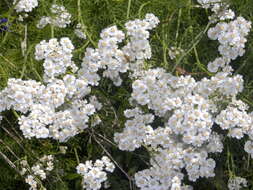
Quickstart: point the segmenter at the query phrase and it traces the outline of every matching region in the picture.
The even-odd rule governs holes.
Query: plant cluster
[[[26,176],[25,178],[25,182],[30,185],[30,189],[33,190],[37,190],[38,188],[43,189],[47,189],[45,188],[44,188],[41,181],[45,180],[47,176],[47,173],[53,170],[54,168],[54,167],[53,163],[54,159],[52,155],[44,155],[44,156],[40,158],[36,164],[31,167],[29,165],[27,161],[25,160],[20,161],[21,168],[22,168],[20,172],[21,175]]]
[[[77,166],[77,173],[78,173],[83,176],[83,188],[89,190],[97,190],[101,188],[102,187],[102,183],[104,183],[104,187],[108,186],[106,184],[107,177],[106,172],[113,172],[115,168],[115,165],[111,162],[109,158],[105,156],[103,156],[101,160],[96,160],[94,164],[93,165],[92,161],[86,161],[85,164],[81,163]]]

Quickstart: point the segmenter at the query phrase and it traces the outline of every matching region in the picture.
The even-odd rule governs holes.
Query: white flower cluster
[[[215,27],[211,27],[208,31],[208,37],[213,40],[218,40],[220,45],[219,45],[218,49],[221,56],[217,58],[213,61],[208,63],[208,70],[214,73],[218,72],[219,68],[220,68],[225,72],[229,73],[233,71],[232,67],[228,64],[232,61],[230,60],[235,60],[237,57],[242,56],[245,52],[244,48],[247,41],[246,36],[248,35],[251,28],[251,22],[246,20],[242,17],[238,17],[234,20],[235,14],[223,0],[197,0],[202,6],[204,8],[210,8],[215,14],[209,18],[214,23],[218,22]],[[229,22],[225,22],[225,20],[233,20]]]
[[[121,150],[133,151],[143,145],[153,153],[150,162],[151,168],[136,173],[135,178],[137,186],[144,190],[159,189],[163,190],[182,185],[176,178],[181,180],[185,177],[183,171],[187,172],[189,180],[194,181],[201,177],[214,177],[215,160],[207,157],[209,153],[223,152],[222,136],[211,130],[214,124],[219,125],[221,129],[228,130],[228,137],[242,138],[244,134],[251,136],[252,116],[247,113],[247,106],[241,102],[236,100],[236,95],[243,90],[243,78],[239,75],[234,76],[228,72],[219,72],[209,79],[205,78],[197,82],[190,76],[182,76],[176,77],[159,68],[139,72],[132,85],[133,89],[131,101],[136,108],[125,111],[125,115],[128,119],[122,133],[115,133],[114,140],[118,143]],[[130,70],[133,64],[151,58],[151,49],[148,41],[149,35],[148,31],[157,25],[159,21],[149,13],[144,20],[137,20],[126,22],[127,34],[130,39],[126,46],[120,49],[118,44],[122,42],[125,37],[124,33],[113,26],[102,31],[100,40],[97,49],[88,48],[83,59],[82,67],[78,72],[78,79],[71,75],[66,75],[63,80],[66,90],[64,97],[72,98],[77,96],[74,84],[76,80],[85,80],[87,85],[97,85],[100,78],[98,71],[103,68],[103,76],[111,79],[116,86],[121,84],[120,74]],[[84,187],[90,189],[99,189],[106,178],[102,163],[99,170],[96,165],[98,161],[94,164],[87,162],[77,167],[78,172],[84,176]],[[59,119],[48,118],[46,122],[53,121],[48,129],[48,135],[53,134],[54,138],[62,137],[58,132],[69,135],[69,123],[74,123],[78,127],[77,120],[71,120],[71,110],[80,104],[80,102],[66,111],[65,115]],[[61,106],[65,99],[54,98],[49,105]],[[164,126],[153,128],[152,123],[157,117],[163,121]],[[89,113],[94,113],[96,109],[100,109],[101,105],[90,102],[93,107]],[[155,115],[142,111],[142,106],[147,106]],[[38,121],[43,127],[50,125],[38,117]],[[221,100],[233,101],[224,105],[220,104]],[[78,131],[70,130],[74,136]],[[88,116],[84,123],[79,126],[85,126]],[[183,185],[182,189],[191,188]],[[65,126],[58,130],[57,126]],[[32,121],[37,116],[31,116]],[[85,96],[88,92],[87,92],[79,96]],[[40,112],[36,115],[45,115]],[[247,117],[247,121],[241,119]],[[55,130],[51,130],[51,125]]]
[[[44,40],[37,44],[35,50],[35,58],[38,60],[43,60],[44,74],[44,84],[31,80],[25,81],[18,79],[10,79],[7,86],[0,94],[0,99],[1,111],[12,108],[25,114],[19,118],[20,128],[26,138],[53,138],[62,142],[79,133],[88,126],[90,116],[94,114],[96,110],[101,109],[101,105],[94,98],[90,99],[90,103],[83,98],[91,92],[90,85],[97,85],[100,78],[98,73],[99,69],[103,69],[103,76],[111,79],[115,85],[121,85],[120,73],[126,72],[130,69],[129,64],[132,61],[145,59],[151,56],[150,46],[148,40],[149,34],[148,30],[154,28],[159,22],[157,18],[152,14],[147,14],[144,20],[138,20],[130,21],[126,24],[128,34],[130,38],[128,44],[120,49],[118,44],[124,40],[125,34],[114,26],[104,29],[101,33],[101,40],[99,40],[98,49],[87,48],[85,56],[83,60],[82,66],[79,70],[72,60],[72,54],[74,47],[69,38],[65,37],[58,40],[54,38],[49,40],[48,42]],[[94,126],[100,123],[100,119],[97,116],[90,124]],[[65,73],[71,68],[73,73],[78,72],[78,76]],[[53,5],[53,9],[65,11],[65,9]],[[143,44],[146,44],[144,49]]]
[[[38,184],[34,177],[32,175],[28,175],[25,180],[25,182],[31,187],[28,189],[33,190],[37,190],[38,188],[37,189]]]
[[[61,142],[65,141],[81,132],[84,129],[88,127],[89,116],[93,115],[95,113],[95,109],[93,105],[86,102],[88,101],[76,100],[63,111],[59,111],[57,112],[48,105],[38,104],[34,104],[31,108],[29,116],[21,116],[19,119],[19,124],[24,136],[27,138],[37,137],[35,138],[49,138],[51,137]]]
[[[112,26],[103,30],[100,35],[102,39],[98,42],[98,49],[87,48],[85,55],[83,60],[82,67],[79,72],[79,77],[88,77],[91,84],[94,85],[98,85],[98,81],[100,80],[100,76],[96,73],[100,69],[106,69],[103,74],[104,77],[108,77],[113,80],[115,84],[121,83],[121,80],[119,76],[119,72],[127,72],[127,64],[125,60],[123,52],[119,49],[118,44],[120,42],[124,39],[124,34],[122,31],[118,30],[116,26]]]
[[[56,27],[62,28],[66,28],[69,23],[70,25],[71,21],[71,15],[66,9],[64,6],[56,5],[58,4],[53,4],[50,10],[52,14],[52,16],[43,16],[40,20],[37,25],[37,28],[43,28],[48,24],[50,24]]]
[[[38,6],[38,0],[14,0],[13,3],[15,6],[16,13],[17,12],[31,12],[32,10],[33,9]]]
[[[89,84],[90,82],[85,78],[80,79],[71,74],[65,74],[67,70],[67,67],[72,67],[75,71],[77,68],[71,60],[72,56],[72,52],[74,48],[71,42],[68,38],[61,38],[60,42],[56,39],[51,39],[48,43],[44,41],[37,45],[35,55],[38,60],[44,59],[44,64],[43,64],[45,72],[44,76],[45,82],[44,84],[31,80],[24,81],[20,79],[9,79],[7,87],[2,91],[0,93],[0,111],[8,110],[12,108],[25,114],[18,118],[19,122],[20,128],[26,138],[30,138],[34,137],[39,138],[52,138],[63,142],[81,132],[88,127],[89,120],[96,110],[100,110],[102,106],[94,96],[90,97],[90,103],[83,98],[91,92]],[[94,126],[100,122],[99,118],[93,122],[92,126]],[[60,75],[65,75],[60,79]]]
[[[212,158],[208,158],[208,154],[207,152],[203,150],[204,151],[194,151],[190,153],[186,154],[184,160],[186,164],[186,166],[185,167],[189,177],[189,180],[194,181],[195,181],[200,177],[215,177],[214,170],[216,164],[215,162]]]
[[[142,77],[134,81],[132,85],[133,90],[132,94],[132,98],[136,100],[140,105],[147,105],[149,109],[154,110],[158,115],[163,116],[167,113],[165,112],[172,110],[176,108],[184,108],[189,111],[192,110],[189,108],[196,106],[203,110],[208,109],[207,105],[209,101],[208,98],[213,92],[218,91],[224,95],[228,96],[237,94],[242,91],[243,87],[243,81],[241,75],[231,76],[226,73],[218,73],[210,79],[204,78],[201,81],[197,82],[190,76],[184,76],[176,77],[166,72],[162,69],[158,68],[159,69],[152,69],[144,72]],[[195,96],[191,95],[191,93],[195,93]]]
[[[207,152],[212,153],[221,153],[223,150],[223,145],[222,141],[223,137],[222,139],[223,136],[218,134],[219,133],[213,132],[212,133],[210,136],[209,141],[206,146],[206,148]]]
[[[247,140],[244,146],[244,149],[247,153],[251,155],[251,158],[253,158],[253,141],[252,140],[248,140],[248,142]]]
[[[201,4],[202,7],[205,8],[209,8],[215,5],[216,4],[221,4],[222,2],[222,0],[197,0],[198,3]]]
[[[5,111],[3,110],[8,110],[11,108],[21,112],[26,113],[35,102],[34,100],[38,99],[40,95],[43,91],[44,90],[44,86],[40,83],[33,80],[24,81],[20,79],[9,78],[7,86],[4,90],[3,89],[0,93],[0,112]]]
[[[26,176],[25,178],[26,184],[27,182],[30,186],[30,189],[33,190],[41,189],[46,190],[46,188],[42,187],[40,182],[39,184],[38,181],[46,179],[48,172],[52,171],[54,167],[53,163],[54,159],[52,155],[46,155],[41,158],[40,158],[38,162],[30,168],[26,160],[22,160],[20,163],[22,168],[21,173],[22,175]]]
[[[84,76],[89,78],[92,85],[98,85],[98,81],[100,80],[100,76],[96,72],[100,69],[104,69],[103,76],[111,79],[117,86],[121,85],[122,81],[120,74],[127,72],[130,68],[129,63],[138,60],[142,60],[147,59],[151,57],[151,52],[149,42],[148,40],[149,34],[148,30],[150,30],[155,27],[158,23],[158,19],[152,14],[147,14],[144,20],[137,19],[126,23],[127,34],[130,38],[130,41],[125,46],[120,49],[118,44],[122,42],[125,38],[125,34],[115,26],[110,27],[103,30],[100,35],[101,39],[98,44],[98,49],[87,48],[83,61],[81,70],[79,72],[80,77]]]
[[[221,111],[219,115],[217,116],[215,121],[221,128],[225,130],[229,130],[228,135],[228,136],[239,139],[243,138],[244,134],[253,134],[252,132],[252,128],[251,126],[253,122],[253,118],[245,111],[247,111],[247,107],[244,103],[240,101],[234,102],[232,101],[230,105],[225,109]]]
[[[69,38],[65,37],[60,39],[60,41],[54,38],[50,39],[48,43],[44,40],[37,44],[35,48],[35,58],[38,60],[44,60],[43,67],[44,65],[44,79],[51,79],[65,73],[67,68],[70,67],[75,71],[77,69],[75,65],[72,61],[72,52],[74,48],[73,44],[72,43]]]
[[[214,130],[214,125],[218,125],[220,130],[226,130],[228,136],[240,139],[246,134],[251,139],[245,143],[245,151],[253,155],[253,114],[249,114],[247,105],[235,98],[243,89],[243,81],[242,76],[232,74],[228,63],[244,53],[244,47],[251,23],[240,17],[229,23],[222,22],[209,30],[208,34],[210,38],[219,40],[220,44],[219,50],[222,56],[209,64],[208,69],[212,72],[217,72],[214,76],[196,81],[192,76],[174,76],[161,68],[145,70],[141,70],[141,66],[145,59],[151,59],[151,47],[148,40],[150,30],[157,26],[160,20],[152,14],[147,14],[144,20],[136,19],[125,24],[127,36],[115,26],[104,29],[101,33],[97,49],[87,48],[80,69],[76,67],[72,60],[73,44],[68,38],[52,39],[48,42],[44,41],[37,45],[35,55],[37,60],[44,60],[43,64],[45,71],[43,84],[32,80],[25,81],[18,79],[10,79],[7,86],[0,94],[0,111],[12,108],[24,114],[19,119],[20,128],[26,138],[53,138],[63,142],[79,133],[87,127],[91,116],[103,106],[92,96],[86,100],[86,96],[90,94],[92,86],[99,84],[101,69],[103,76],[112,80],[115,85],[119,86],[122,82],[120,74],[129,71],[133,81],[132,86],[133,91],[129,100],[133,108],[125,110],[124,114],[128,118],[122,133],[115,133],[114,139],[120,150],[133,151],[143,146],[150,152],[150,168],[135,173],[135,180],[138,187],[142,190],[192,189],[188,186],[182,185],[181,181],[187,173],[189,181],[195,181],[201,177],[213,177],[216,163],[213,159],[208,157],[210,153],[217,153],[223,151],[222,136]],[[83,187],[89,190],[96,190],[101,188],[103,183],[107,180],[106,172],[112,172],[116,166],[106,157],[94,162],[88,161],[77,166],[77,172],[83,176]],[[43,179],[45,176],[40,165],[32,168],[33,173]],[[35,179],[31,174],[26,181],[31,185],[37,187]],[[68,68],[72,68],[73,74],[66,74]],[[129,38],[126,45],[121,44],[125,38]],[[99,119],[91,124],[95,125],[99,123]],[[201,0],[202,3],[213,2]],[[219,67],[223,68],[223,71],[219,71]]]
[[[208,158],[208,153],[222,152],[223,149],[222,136],[212,130],[214,124],[219,125],[221,129],[229,130],[227,135],[231,137],[242,138],[243,134],[252,135],[252,116],[247,113],[247,106],[243,102],[236,100],[236,95],[243,90],[243,78],[239,75],[234,75],[224,72],[220,72],[209,79],[205,78],[199,81],[195,81],[191,76],[179,76],[177,77],[165,72],[165,70],[159,68],[146,70],[132,84],[133,91],[130,102],[137,107],[133,109],[125,111],[125,116],[130,119],[126,121],[124,129],[122,133],[115,133],[114,139],[121,150],[133,151],[143,145],[151,151],[153,155],[150,160],[151,168],[136,173],[135,178],[137,186],[142,190],[161,189],[168,189],[172,187],[172,179],[176,176],[183,180],[184,175],[182,170],[186,169],[188,176],[188,180],[195,181],[200,177],[214,177],[215,160]],[[154,115],[143,112],[141,107],[145,106],[164,122],[164,126],[153,128],[152,123],[155,119]],[[229,102],[221,105],[222,101]]]
[[[232,177],[234,178],[230,178],[228,182],[228,189],[231,190],[239,190],[244,187],[247,187],[247,180],[245,178],[239,177]]]
[[[176,183],[172,181],[176,178],[175,177],[181,180],[185,177],[181,170],[185,168],[191,181],[195,181],[200,177],[213,177],[214,175],[215,162],[213,159],[207,158],[207,152],[203,150],[200,152],[195,151],[190,148],[186,149],[184,148],[183,144],[173,142],[170,146],[170,149],[165,150],[157,149],[161,152],[155,154],[155,155],[151,160],[151,167],[142,171],[136,172],[135,177],[136,185],[141,189],[147,190],[156,189],[166,190],[171,188],[175,188],[176,185],[179,186],[179,184],[174,184]],[[189,186],[184,185],[180,188],[185,189],[191,189],[191,187]]]
[[[190,186],[186,186],[186,185],[181,186],[181,180],[176,176],[172,179],[172,183],[171,188],[170,190],[191,190],[194,189]]]
[[[121,150],[125,150],[132,151],[140,147],[143,143],[150,129],[152,131],[152,127],[148,125],[148,124],[153,122],[154,118],[155,117],[151,114],[146,114],[144,115],[142,111],[140,109],[136,108],[135,109],[129,110],[125,110],[124,115],[128,118],[133,118],[125,123],[125,127],[123,132],[121,133],[115,133],[114,139],[114,141],[120,144],[118,145]]]
[[[148,40],[149,36],[149,34],[148,30],[150,30],[154,28],[158,25],[159,21],[157,17],[156,17],[152,14],[147,14],[144,20],[141,20],[137,19],[126,23],[125,26],[127,30],[127,34],[130,38],[130,40],[127,44],[123,49],[125,55],[129,57],[130,61],[149,59],[151,58],[151,48]]]
[[[251,28],[251,22],[246,20],[242,17],[237,17],[236,19],[228,23],[224,22],[222,22],[218,23],[215,27],[210,28],[208,31],[208,37],[213,40],[218,40],[220,44],[218,48],[219,52],[220,53],[222,57],[216,58],[212,63],[211,61],[208,65],[208,70],[211,72],[217,72],[219,68],[223,68],[225,70],[231,70],[228,66],[228,64],[232,61],[230,60],[235,60],[238,56],[242,56],[245,52],[244,47],[245,49],[245,44],[247,41],[246,37],[249,33]]]
[[[214,14],[211,16],[209,18],[210,21],[215,22],[218,20],[222,20],[233,19],[235,16],[235,14],[233,10],[229,9],[229,5],[223,0],[197,0],[200,5],[204,8],[211,8],[211,9]]]
[[[177,57],[183,53],[184,53],[184,50],[182,48],[178,47],[175,47],[173,46],[169,48],[168,53],[171,60],[173,60],[177,58]]]
[[[107,176],[106,172],[108,172],[112,173],[114,171],[115,167],[115,165],[111,162],[109,158],[105,156],[103,156],[101,160],[96,160],[93,164],[92,161],[86,161],[85,164],[81,163],[76,167],[77,171],[77,173],[83,176],[83,188],[89,190],[97,190],[101,188],[102,187],[102,183],[105,183],[107,179]]]
[[[84,26],[83,28],[82,24],[78,23],[76,26],[76,29],[74,31],[75,35],[79,38],[82,39],[86,39],[86,34],[84,32]]]

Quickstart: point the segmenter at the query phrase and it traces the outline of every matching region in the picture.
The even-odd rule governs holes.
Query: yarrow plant
[[[74,72],[78,69],[77,68],[71,59],[72,59],[72,52],[74,48],[73,44],[72,43],[69,38],[61,38],[59,42],[58,41],[58,40],[54,38],[49,40],[49,42],[43,41],[41,41],[39,45],[38,43],[35,48],[35,59],[40,60],[44,60],[43,67],[44,65],[44,79],[52,79],[60,75],[65,73],[68,67],[71,67]]]
[[[58,4],[53,4],[51,8],[50,9],[52,16],[43,16],[40,20],[37,25],[37,28],[44,28],[47,24],[51,24],[53,26],[61,28],[66,28],[69,23],[70,25],[71,21],[71,14],[66,10],[64,6],[56,5]]]
[[[209,18],[211,21],[212,22],[216,22],[217,20],[221,20],[221,21],[229,19],[233,19],[235,16],[235,15],[234,11],[230,9],[228,4],[223,0],[197,0],[200,5],[204,8],[210,8],[213,13]]]
[[[86,38],[86,34],[84,32],[84,26],[80,23],[79,22],[76,26],[76,30],[75,28],[74,32],[78,38],[83,39],[85,40]]]
[[[110,160],[107,156],[103,156],[100,161],[99,159],[92,163],[92,161],[86,161],[85,164],[81,163],[76,167],[77,171],[77,173],[83,176],[83,182],[82,180],[83,186],[83,188],[89,190],[97,190],[101,188],[102,187],[102,183],[104,183],[104,187],[106,187],[106,184],[107,176],[106,172],[110,172],[111,173],[114,171],[115,167],[115,166]]]
[[[229,65],[230,62],[238,57],[243,55],[245,52],[245,44],[247,41],[246,36],[248,35],[251,28],[251,22],[250,22],[246,20],[242,17],[237,17],[236,19],[228,23],[224,22],[219,22],[216,26],[209,29],[208,32],[208,37],[213,40],[218,40],[220,44],[218,48],[219,52],[220,53],[222,57],[216,58],[212,63],[211,61],[208,65],[208,70],[211,72],[217,72],[220,67],[226,71],[232,71],[232,69]]]
[[[46,155],[42,157],[41,157],[37,163],[31,167],[29,165],[27,161],[25,160],[20,161],[20,164],[22,169],[20,173],[22,174],[20,175],[26,176],[25,178],[25,182],[30,185],[30,189],[32,190],[36,190],[41,189],[45,190],[47,189],[43,186],[42,181],[46,179],[48,173],[54,169],[53,160],[54,162],[54,157],[51,155]]]
[[[34,8],[38,6],[38,0],[14,0],[13,3],[15,6],[15,10],[18,12],[31,12]]]
[[[56,78],[60,75],[65,73],[68,67],[72,67],[72,70],[76,71],[76,67],[71,60],[72,56],[71,52],[74,48],[71,42],[68,38],[62,38],[60,43],[55,39],[51,39],[47,44],[44,40],[38,45],[36,47],[35,58],[39,60],[45,59],[43,66],[45,71],[44,77],[46,84],[44,84],[31,80],[25,81],[18,79],[9,79],[7,87],[0,93],[1,110],[14,108],[14,109],[27,115],[20,116],[19,120],[20,128],[26,138],[36,137],[37,138],[46,138],[50,137],[61,141],[65,141],[71,137],[79,133],[88,126],[89,117],[94,114],[96,110],[101,108],[100,104],[93,98],[92,104],[83,98],[90,93],[89,81],[86,79],[77,78],[72,74],[67,74],[62,79]],[[58,111],[61,106],[63,108]]]
[[[183,53],[184,53],[184,50],[178,47],[174,47],[174,46],[170,48],[168,52],[170,59],[173,60],[177,57]]]
[[[247,187],[247,180],[245,178],[237,177],[232,177],[234,178],[230,178],[228,182],[228,186],[229,190],[239,190],[243,187]]]
[[[11,109],[18,118],[18,125],[24,137],[30,140],[35,139],[51,139],[64,143],[86,130],[89,135],[89,144],[93,137],[106,154],[113,158],[103,145],[95,137],[97,136],[122,151],[134,152],[141,149],[148,153],[148,160],[145,167],[140,170],[135,169],[127,174],[115,160],[104,156],[94,162],[90,159],[92,149],[87,150],[87,161],[80,164],[77,148],[73,148],[78,165],[76,167],[77,173],[69,178],[76,178],[82,176],[82,189],[95,190],[106,188],[108,180],[107,173],[112,173],[116,167],[127,177],[131,186],[133,181],[140,190],[189,190],[194,188],[187,183],[192,183],[201,178],[215,177],[216,160],[214,155],[224,152],[224,139],[240,140],[247,137],[244,150],[253,158],[253,114],[246,103],[241,100],[239,95],[244,91],[244,81],[242,75],[233,73],[231,62],[244,55],[247,38],[251,29],[251,22],[241,16],[237,17],[228,4],[220,0],[198,0],[200,7],[211,10],[213,14],[209,19],[209,28],[206,35],[212,40],[218,40],[219,44],[218,49],[220,56],[207,64],[208,77],[200,77],[196,79],[190,75],[175,75],[160,67],[154,68],[145,66],[152,57],[152,52],[150,40],[151,33],[160,23],[158,17],[151,13],[146,14],[144,19],[127,20],[122,30],[115,25],[106,28],[102,30],[96,47],[87,47],[78,64],[75,60],[76,48],[70,37],[54,37],[41,41],[36,44],[34,54],[35,60],[43,66],[43,76],[40,81],[15,78],[9,78],[6,86],[0,93],[0,113]],[[121,130],[113,127],[113,143],[103,135],[97,134],[96,125],[103,124],[103,119],[98,115],[101,110],[108,114],[104,102],[100,102],[98,91],[104,83],[110,84],[110,88],[123,88],[130,83],[131,92],[128,99],[129,107],[123,111],[125,119],[124,126]],[[21,168],[20,173],[32,190],[45,189],[41,181],[45,180],[49,172],[53,170],[55,157],[49,155],[41,157],[31,168],[25,159],[20,162]],[[54,27],[65,28],[71,23],[71,15],[64,6],[53,4],[50,10],[52,15],[43,17],[38,21],[37,28],[41,29],[50,23],[52,32]],[[37,1],[21,1],[14,1],[16,12],[29,12],[39,5]],[[248,185],[246,179],[229,173],[228,189],[239,189]],[[92,41],[81,21],[77,24],[73,32],[79,39]],[[185,56],[187,51],[179,47],[170,47],[168,54],[172,62],[179,56]],[[112,103],[108,100],[115,116],[117,125],[120,126],[117,116],[118,110],[113,108]],[[60,147],[60,153],[65,154],[69,149],[65,145]],[[61,169],[58,177],[65,174]]]
[[[208,37],[213,40],[218,40],[220,45],[219,45],[218,49],[221,56],[217,58],[213,61],[208,63],[208,70],[213,73],[216,73],[221,67],[225,72],[229,72],[233,71],[232,67],[229,64],[231,61],[236,59],[237,57],[242,56],[245,52],[245,44],[247,41],[246,37],[249,33],[251,28],[251,22],[246,20],[242,17],[235,18],[235,13],[230,9],[228,4],[224,3],[224,1],[220,0],[197,0],[203,8],[210,8],[215,13],[209,18],[211,23],[216,23],[216,27],[211,27],[208,31]]]

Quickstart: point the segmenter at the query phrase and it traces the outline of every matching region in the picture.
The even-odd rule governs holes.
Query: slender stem
[[[33,63],[34,63],[32,57],[30,59],[30,63],[32,63],[32,66],[31,67],[35,74],[37,76],[41,83],[45,82],[44,81],[42,77],[40,75],[36,69],[36,68]]]
[[[176,63],[173,68],[172,71],[173,73],[175,70],[181,62],[185,56],[187,56],[194,48],[200,41],[203,34],[205,34],[207,30],[208,30],[210,25],[211,25],[211,22],[209,22],[203,32],[202,30],[195,38],[194,42],[193,43],[188,50],[184,53],[183,54],[176,62]]]
[[[20,159],[9,146],[5,143],[4,142],[1,138],[0,140],[0,144],[1,142],[9,151],[16,159]]]
[[[0,57],[6,61],[8,64],[9,62],[9,66],[10,65],[15,68],[16,68],[15,64],[10,61],[10,60],[5,57],[0,53]]]
[[[96,136],[95,137],[93,133],[92,135],[94,139],[103,150],[107,155],[109,158],[110,156],[110,158],[114,163],[122,172],[123,174],[124,172],[124,175],[128,178],[130,186],[130,189],[132,189],[132,182],[131,184],[132,179],[131,178],[123,169],[114,159],[111,155],[104,147],[97,139]]]
[[[251,156],[249,154],[247,157],[247,162],[246,169],[248,170],[250,166],[250,164]]]
[[[53,25],[49,25],[51,26],[51,38],[54,38],[54,26]]]
[[[140,7],[138,11],[138,17],[141,18],[141,12],[144,7],[151,2],[149,1],[144,3],[140,6]]]
[[[131,2],[131,0],[128,0],[127,14],[126,19],[128,19],[130,14]]]
[[[77,0],[78,12],[78,21],[80,24],[81,20],[81,7],[80,0]]]
[[[81,23],[82,26],[86,26],[85,25],[83,20],[82,18],[81,5],[81,1],[79,0],[77,0],[78,14],[78,22]],[[86,27],[84,27],[84,31],[86,35],[88,40],[90,40],[88,41],[92,43],[91,44],[95,47],[97,47],[96,43],[92,40],[91,36],[87,30]]]
[[[116,147],[117,147],[117,145],[105,137],[99,134],[100,133],[95,133],[94,131],[94,134],[101,138],[110,144]]]
[[[11,167],[18,173],[21,175],[20,172],[15,165],[4,153],[0,151],[0,155],[9,165]]]
[[[204,72],[206,73],[210,76],[212,76],[212,74],[201,64],[198,54],[196,47],[195,45],[194,47],[194,51],[196,59],[197,66]]]
[[[177,41],[179,33],[180,24],[181,20],[182,10],[180,7],[179,11],[178,15],[179,14],[177,22],[177,27],[175,39],[176,43],[175,45],[177,46]]]
[[[77,151],[77,150],[78,149],[74,148],[75,155],[78,165],[80,162],[79,157]]]
[[[4,116],[4,120],[6,120],[6,122],[10,125],[10,129],[11,127],[13,131],[14,131],[15,135],[13,135],[15,137],[14,140],[15,140],[16,137],[17,139],[18,142],[16,143],[20,143],[19,142],[24,140],[24,139],[13,126],[9,120],[5,117]],[[12,137],[12,133],[8,131],[5,127],[4,128],[2,124],[1,127],[1,129],[2,127],[4,131],[8,133],[9,133],[9,134],[12,138],[14,137]]]

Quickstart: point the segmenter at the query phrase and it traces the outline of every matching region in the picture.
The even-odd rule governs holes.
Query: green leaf
[[[64,177],[65,179],[72,180],[78,178],[80,178],[80,175],[75,173],[71,173],[73,174],[69,174]]]

